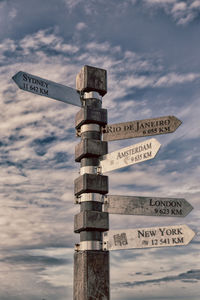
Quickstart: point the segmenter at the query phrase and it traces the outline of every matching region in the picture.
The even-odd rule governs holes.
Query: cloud
[[[69,9],[71,11],[78,5],[83,1],[81,0],[63,0],[63,1]]]
[[[176,114],[184,122],[175,134],[157,138],[162,142],[161,151],[154,161],[110,174],[110,193],[130,195],[181,197],[187,196],[192,205],[198,206],[199,198],[199,171],[197,142],[199,135],[198,127],[199,105],[199,95],[193,93],[192,85],[198,83],[199,73],[192,72],[184,73],[176,66],[171,72],[157,53],[151,55],[123,49],[121,45],[113,45],[109,42],[100,42],[95,39],[91,42],[81,43],[77,41],[66,42],[54,29],[45,29],[28,35],[18,40],[6,39],[0,43],[1,74],[0,97],[2,101],[1,113],[1,168],[0,187],[1,197],[0,202],[2,209],[0,214],[1,232],[1,251],[5,251],[1,262],[4,266],[1,276],[1,289],[8,292],[10,283],[5,278],[5,272],[9,272],[9,280],[13,282],[13,293],[17,299],[23,300],[48,295],[48,299],[56,299],[56,290],[59,294],[59,299],[71,298],[72,282],[72,265],[68,260],[73,254],[73,245],[79,237],[73,234],[73,215],[78,213],[79,207],[73,204],[73,181],[78,176],[79,164],[74,163],[74,146],[80,141],[75,137],[74,116],[78,112],[78,108],[56,101],[19,90],[10,79],[15,73],[22,70],[75,88],[75,77],[85,63],[108,69],[108,93],[103,99],[103,106],[109,109],[109,121],[117,122],[158,116],[162,114]],[[169,252],[141,252],[134,251],[123,254],[113,254],[113,283],[120,282],[118,269],[120,260],[124,262],[123,270],[119,273],[125,277],[134,270],[138,271],[136,282],[142,282],[142,276],[146,276],[151,280],[176,277],[177,269],[168,276],[161,275],[160,270],[161,265],[167,266],[166,272],[174,268],[181,268],[183,276],[181,280],[192,280],[184,269],[195,268],[196,260],[192,260],[190,254],[194,251],[197,244],[191,244],[190,250],[175,250],[183,253],[173,263],[169,263]],[[158,219],[121,216],[111,216],[111,226],[125,228],[147,224],[163,224],[163,217]],[[129,140],[110,143],[109,148],[110,152],[125,146],[139,142]],[[65,256],[50,251],[49,247],[56,249],[70,248],[70,254]],[[184,88],[188,91],[188,84],[192,95],[189,106],[187,95],[177,93]],[[198,214],[190,218],[186,218],[185,222],[198,223]],[[29,288],[23,290],[23,296],[19,292],[24,284]],[[37,295],[30,295],[30,290],[37,291]],[[20,253],[11,253],[13,249],[18,249]],[[165,221],[165,225],[172,222],[171,218]],[[178,223],[180,219],[175,218],[172,223]],[[32,282],[39,283],[39,290]],[[155,266],[155,257],[160,258]],[[85,26],[79,24],[78,31]],[[20,275],[14,269],[17,265]],[[34,262],[37,271],[33,272]],[[170,90],[172,94],[166,94]]]
[[[16,265],[19,264],[23,264],[32,265],[32,263],[35,267],[37,264],[41,266],[40,267],[43,265],[51,266],[56,265],[64,265],[69,263],[69,260],[65,259],[58,258],[52,257],[42,256],[24,255],[19,255],[17,256],[8,256],[3,258],[2,260],[0,259],[1,263],[2,261],[4,262]],[[70,262],[71,264],[71,261]]]
[[[78,24],[77,22],[76,29],[80,31],[88,27],[87,26],[84,22],[79,22]]]
[[[162,282],[166,282],[173,281],[171,282],[178,281],[184,281],[190,283],[194,283],[198,282],[199,279],[200,281],[200,270],[198,269],[194,270],[190,270],[185,273],[178,274],[177,276],[169,276],[157,279],[147,280],[144,281],[128,282],[119,283],[119,285],[127,287],[132,287],[140,285],[153,284],[157,284]]]
[[[31,54],[34,51],[41,51],[42,48],[46,48],[46,52],[52,50],[57,51],[57,55],[59,52],[68,53],[74,53],[78,51],[78,47],[74,46],[64,43],[63,39],[61,37],[57,37],[54,33],[49,32],[48,28],[47,30],[41,30],[34,34],[33,35],[29,35],[22,39],[19,46],[23,49],[25,55]]]
[[[186,25],[193,21],[194,19],[198,18],[200,11],[200,2],[195,0],[190,1],[170,0],[143,0],[144,4],[153,9],[163,9],[166,14],[171,16],[178,25]]]
[[[154,85],[156,87],[168,87],[172,86],[176,84],[181,84],[189,82],[191,82],[195,81],[195,80],[200,78],[200,73],[196,73],[182,74],[171,73],[164,75],[157,79]]]
[[[200,8],[200,1],[198,0],[194,1],[193,1],[190,6],[192,8]]]
[[[13,8],[12,8],[9,13],[9,15],[8,15],[10,19],[14,19],[17,15],[18,13],[17,9]]]

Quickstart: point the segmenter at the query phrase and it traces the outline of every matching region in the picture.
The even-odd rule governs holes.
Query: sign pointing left
[[[20,89],[42,96],[48,97],[57,100],[70,104],[81,107],[81,105],[80,94],[74,89],[70,87],[65,86],[36,76],[22,71],[17,72],[12,78]]]

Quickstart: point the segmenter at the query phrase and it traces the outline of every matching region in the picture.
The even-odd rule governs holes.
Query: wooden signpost
[[[13,79],[20,89],[43,96],[81,107],[80,111],[76,114],[75,124],[77,135],[81,137],[81,141],[75,148],[75,161],[81,163],[80,176],[74,181],[74,191],[76,202],[80,204],[80,212],[74,218],[74,232],[80,234],[80,243],[75,246],[74,263],[74,287],[73,300],[110,300],[109,271],[109,250],[113,250],[186,245],[191,241],[195,234],[187,225],[182,225],[159,227],[143,228],[109,231],[109,213],[114,214],[180,217],[184,217],[192,210],[192,206],[184,199],[176,198],[143,197],[108,195],[108,177],[101,174],[148,160],[153,159],[159,150],[161,144],[154,138],[118,150],[108,154],[107,141],[156,135],[174,132],[182,122],[175,117],[171,116],[107,125],[107,110],[102,109],[102,98],[107,92],[107,75],[106,70],[89,66],[84,66],[77,76],[75,89],[20,71],[14,75]]]

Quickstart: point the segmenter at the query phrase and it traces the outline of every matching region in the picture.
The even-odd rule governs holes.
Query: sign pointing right
[[[180,217],[184,217],[189,214],[189,212],[194,208],[185,199],[181,198],[171,198],[149,197],[123,196],[116,195],[104,195],[104,211],[113,214],[135,215],[156,216]]]
[[[174,226],[157,227],[145,228],[127,229],[121,230],[112,230],[103,233],[103,250],[119,250],[135,248],[147,248],[154,247],[152,248],[162,247],[181,246],[186,245],[192,240],[196,233],[186,225],[176,225]]]
[[[153,159],[156,155],[161,145],[155,138],[153,138],[143,142],[123,148],[100,157],[100,163],[101,171],[102,173],[107,172],[124,167],[138,163],[148,160]]]
[[[129,122],[120,123],[107,125],[102,131],[103,135],[103,139],[104,141],[108,141],[124,139],[149,136],[164,134],[174,132],[181,124],[182,122],[174,116],[163,116],[165,117],[160,117],[156,118],[140,120]]]

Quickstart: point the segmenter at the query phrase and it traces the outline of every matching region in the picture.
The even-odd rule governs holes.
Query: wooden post
[[[76,129],[78,134],[81,138],[81,142],[76,146],[75,153],[75,161],[81,162],[80,176],[75,179],[74,191],[77,203],[80,203],[80,213],[74,216],[74,231],[80,234],[80,244],[76,245],[74,257],[74,291],[73,300],[110,300],[109,283],[109,251],[102,251],[102,233],[109,229],[108,213],[102,211],[103,195],[108,193],[108,177],[98,173],[99,157],[107,153],[107,142],[101,141],[101,127],[107,125],[107,110],[102,109],[102,96],[106,94],[107,90],[107,79],[105,70],[88,66],[84,66],[77,76],[76,83],[76,88],[80,91],[83,96],[83,101],[81,110],[76,114]]]

